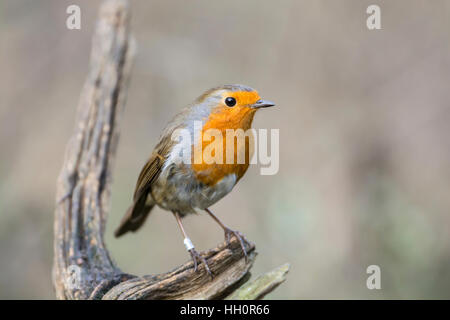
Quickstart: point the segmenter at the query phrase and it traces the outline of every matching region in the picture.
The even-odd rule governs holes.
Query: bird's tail
[[[119,226],[114,233],[115,237],[119,237],[124,234],[130,231],[134,232],[140,228],[145,221],[155,204],[153,201],[147,201],[146,197],[142,197],[135,202],[134,202],[132,206],[128,209],[125,215],[122,219]]]

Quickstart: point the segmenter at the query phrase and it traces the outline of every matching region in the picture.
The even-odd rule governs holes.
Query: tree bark
[[[109,209],[113,166],[119,136],[121,117],[123,112],[135,45],[129,30],[130,15],[128,2],[124,0],[107,0],[102,4],[92,44],[89,72],[80,97],[75,128],[67,147],[64,163],[57,182],[57,198],[54,221],[54,257],[53,280],[57,299],[178,299],[259,298],[272,290],[285,279],[288,267],[275,274],[267,273],[263,281],[257,279],[244,288],[252,288],[250,296],[237,289],[250,278],[249,271],[256,256],[254,244],[247,242],[248,260],[244,260],[239,243],[234,238],[228,246],[224,243],[215,248],[203,253],[214,275],[213,281],[206,273],[202,264],[197,272],[193,272],[193,263],[190,261],[164,274],[138,277],[121,271],[112,260],[104,242],[104,232]]]

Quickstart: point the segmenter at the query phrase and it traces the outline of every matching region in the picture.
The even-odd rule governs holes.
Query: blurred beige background
[[[260,274],[286,262],[292,263],[288,280],[269,297],[278,299],[345,298],[450,298],[450,107],[450,51],[450,1],[317,1],[132,1],[132,29],[138,45],[114,173],[112,208],[107,227],[106,242],[119,266],[130,273],[143,274],[164,272],[189,259],[172,215],[156,208],[141,232],[116,240],[111,234],[130,202],[136,178],[166,122],[181,108],[210,87],[226,83],[242,83],[256,88],[264,98],[276,101],[277,108],[259,112],[254,121],[256,128],[280,128],[280,172],[273,176],[260,176],[258,167],[252,167],[233,192],[211,209],[229,225],[241,231],[256,244],[259,254],[252,274]],[[72,131],[77,100],[87,72],[91,38],[99,1],[46,1],[2,0],[0,4],[0,246],[0,298],[54,298],[51,281],[53,209],[56,178],[62,164],[65,145]],[[209,218],[204,214],[186,218],[186,227],[197,247],[203,251],[223,240],[223,231]],[[369,31],[366,27],[366,7],[371,4],[381,5],[383,30]],[[82,14],[81,31],[66,30],[66,7],[78,3]],[[373,263],[381,267],[381,290],[368,290],[366,268]]]

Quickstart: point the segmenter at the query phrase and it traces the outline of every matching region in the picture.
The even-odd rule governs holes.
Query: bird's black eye
[[[227,97],[225,100],[225,104],[230,107],[232,107],[236,105],[236,99],[232,97]]]

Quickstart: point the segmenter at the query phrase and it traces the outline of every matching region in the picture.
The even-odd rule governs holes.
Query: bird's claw
[[[190,249],[189,252],[194,263],[194,272],[197,272],[198,268],[198,264],[197,259],[199,259],[203,263],[208,274],[211,278],[212,280],[213,276],[213,275],[207,263],[206,259],[202,256],[193,248],[194,249]]]
[[[231,238],[232,236],[236,237],[236,238],[239,242],[245,258],[246,263],[248,259],[248,257],[246,249],[244,242],[244,239],[247,243],[247,241],[243,235],[238,231],[237,231],[227,228],[224,229],[225,235],[225,239],[228,245],[230,244]]]

